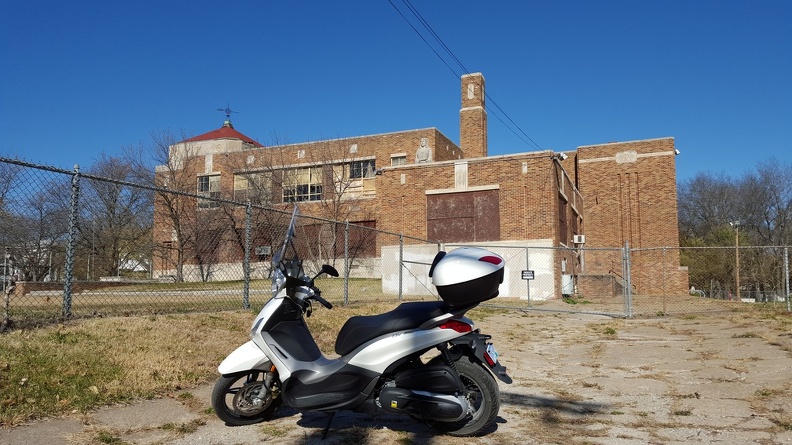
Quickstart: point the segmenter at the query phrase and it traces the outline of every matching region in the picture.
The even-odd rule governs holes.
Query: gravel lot
[[[302,414],[283,408],[271,422],[245,427],[228,427],[207,412],[211,384],[166,397],[126,406],[104,408],[88,415],[46,420],[0,432],[0,445],[43,443],[54,445],[104,444],[193,445],[278,443],[283,444],[532,444],[777,444],[792,443],[792,334],[759,319],[738,314],[676,318],[622,320],[593,315],[513,312],[491,316],[478,324],[482,331],[491,335],[514,381],[513,385],[500,384],[502,404],[498,422],[486,436],[463,440],[435,435],[432,429],[402,416],[338,413],[328,439],[320,439],[327,416],[317,413]]]

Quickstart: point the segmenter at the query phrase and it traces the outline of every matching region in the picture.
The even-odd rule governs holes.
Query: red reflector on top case
[[[500,257],[494,256],[486,256],[479,258],[479,261],[487,262],[492,264],[497,265],[501,264],[502,260]]]

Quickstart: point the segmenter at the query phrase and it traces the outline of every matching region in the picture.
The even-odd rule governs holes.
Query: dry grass
[[[90,319],[31,331],[14,331],[4,336],[0,349],[0,425],[13,425],[34,418],[88,410],[106,404],[138,398],[148,398],[208,381],[216,375],[216,366],[235,346],[247,340],[251,314],[246,312],[230,312],[218,314],[201,314],[130,318]]]

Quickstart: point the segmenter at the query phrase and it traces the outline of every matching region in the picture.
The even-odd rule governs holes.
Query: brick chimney
[[[485,81],[482,73],[474,73],[461,76],[461,93],[462,99],[460,113],[460,146],[466,158],[486,157],[488,153],[487,144],[487,114],[485,110]]]

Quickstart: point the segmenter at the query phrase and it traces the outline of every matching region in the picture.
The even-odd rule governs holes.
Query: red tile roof
[[[243,134],[236,130],[231,126],[224,125],[223,127],[185,140],[184,142],[191,142],[226,139],[237,139],[253,145],[256,147],[263,147],[263,145],[251,138]]]

